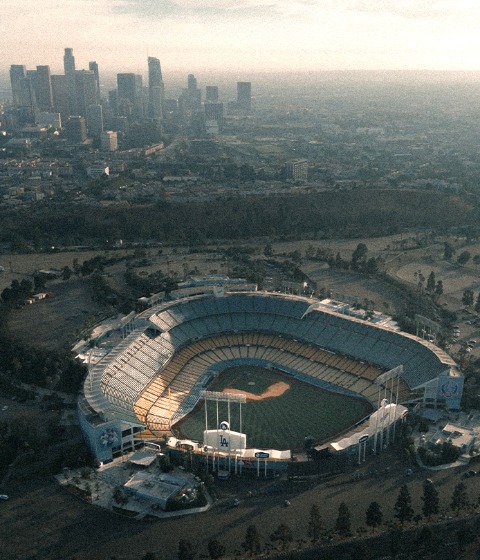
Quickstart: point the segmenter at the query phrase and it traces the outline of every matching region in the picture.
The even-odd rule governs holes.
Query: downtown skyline
[[[28,67],[49,63],[53,73],[61,70],[60,45],[70,46],[75,50],[78,67],[85,67],[93,57],[104,71],[144,71],[146,56],[159,56],[167,71],[188,72],[195,68],[213,72],[262,72],[346,70],[404,70],[471,71],[480,70],[477,54],[480,46],[480,6],[472,0],[387,0],[380,2],[364,0],[178,0],[86,0],[41,0],[34,6],[27,0],[5,0],[2,4],[3,37],[0,64],[5,70],[12,64],[24,64]]]

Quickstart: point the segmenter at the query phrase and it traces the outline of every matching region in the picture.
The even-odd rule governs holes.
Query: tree
[[[442,280],[438,280],[435,289],[435,295],[437,299],[444,293],[443,284]]]
[[[245,539],[243,543],[242,542],[242,547],[248,552],[250,552],[250,555],[257,554],[260,552],[261,548],[259,534],[256,525],[251,525],[246,529]]]
[[[476,300],[474,309],[478,314],[480,311],[480,291],[479,293]]]
[[[424,552],[430,554],[434,553],[438,550],[440,543],[439,539],[429,526],[423,526],[418,535],[416,542],[417,546],[423,549]]]
[[[422,510],[424,516],[428,519],[430,519],[432,515],[437,515],[439,511],[439,496],[438,492],[432,482],[427,480],[423,485],[423,494],[422,499],[423,503]]]
[[[376,501],[371,502],[366,511],[366,525],[372,528],[372,532],[382,523],[383,515],[381,511],[380,506]]]
[[[184,539],[180,539],[178,547],[178,560],[192,560],[195,558],[196,554],[195,550],[191,542]]]
[[[140,560],[156,560],[154,553],[150,552],[146,552],[142,557],[142,559]]]
[[[457,263],[461,265],[464,265],[470,260],[471,256],[470,252],[468,251],[464,251],[458,256],[457,261]]]
[[[462,482],[459,482],[455,487],[453,492],[451,501],[450,508],[456,512],[457,516],[460,512],[460,510],[465,509],[468,505],[468,498],[466,489],[466,485]]]
[[[436,284],[435,275],[433,271],[430,273],[427,280],[426,291],[430,293],[433,293],[435,289]]]
[[[352,254],[352,258],[351,260],[352,264],[352,268],[357,271],[365,261],[368,250],[367,246],[363,243],[359,243],[356,248]]]
[[[395,517],[398,519],[402,526],[405,522],[409,522],[413,519],[414,511],[411,505],[411,497],[407,486],[403,485],[400,490],[397,500],[394,507],[395,513]]]
[[[474,302],[474,293],[472,290],[468,289],[464,291],[462,297],[462,304],[466,306],[472,306]]]
[[[273,256],[273,249],[271,244],[269,243],[268,242],[264,249],[264,254],[266,257],[270,257]]]
[[[372,557],[370,552],[368,548],[365,543],[361,542],[355,544],[350,554],[350,560],[368,560]]]
[[[343,501],[339,507],[336,521],[335,526],[335,530],[340,536],[345,537],[349,536],[351,533],[351,515],[348,506]]]
[[[225,546],[221,544],[218,540],[214,539],[209,541],[207,546],[209,555],[212,560],[217,560],[221,558],[225,555],[226,550]]]
[[[455,250],[452,245],[451,245],[447,242],[445,242],[444,245],[444,258],[449,261],[452,259],[455,253]]]
[[[315,542],[319,539],[322,526],[322,520],[318,506],[316,504],[312,504],[310,511],[310,516],[309,520],[308,533],[313,542]]]
[[[290,527],[284,523],[281,523],[277,528],[270,536],[272,542],[280,541],[282,550],[285,550],[290,542],[293,540],[293,535],[292,531]]]

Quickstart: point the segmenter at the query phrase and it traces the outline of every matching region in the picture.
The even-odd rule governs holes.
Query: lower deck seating
[[[348,357],[331,353],[298,341],[272,335],[253,332],[251,333],[230,333],[196,341],[176,352],[165,366],[143,392],[136,402],[134,408],[138,418],[154,432],[168,431],[170,424],[179,411],[188,412],[186,405],[182,406],[187,398],[192,408],[196,400],[189,397],[194,390],[200,396],[199,381],[211,366],[232,360],[260,360],[278,367],[296,371],[305,379],[317,380],[355,392],[376,404],[380,386],[373,382],[382,372],[379,368]],[[399,394],[407,398],[409,391],[403,383]]]

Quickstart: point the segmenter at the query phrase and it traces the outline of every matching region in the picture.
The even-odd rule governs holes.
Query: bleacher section
[[[96,365],[92,366],[84,388],[86,398],[94,411],[118,414],[122,419],[146,422],[154,431],[156,426],[164,428],[178,412],[183,413],[195,400],[195,392],[200,391],[202,377],[212,366],[233,360],[252,360],[281,365],[286,371],[295,372],[309,382],[326,383],[361,395],[375,403],[379,388],[373,383],[380,372],[402,365],[404,385],[399,398],[407,397],[410,390],[437,377],[455,364],[449,356],[430,344],[415,337],[373,325],[365,321],[317,309],[310,299],[298,297],[255,292],[247,294],[230,294],[220,297],[199,296],[162,304],[137,316],[135,323],[139,327]]]
[[[162,372],[147,388],[135,404],[135,411],[142,422],[147,425],[161,424],[164,429],[191,411],[198,401],[203,388],[202,379],[206,378],[213,365],[232,363],[240,364],[256,363],[263,366],[267,365],[291,374],[300,380],[332,390],[344,389],[345,393],[363,396],[375,404],[378,399],[379,387],[372,382],[381,372],[381,370],[346,357],[332,354],[294,340],[260,333],[248,333],[221,335],[197,341],[177,352]],[[409,392],[405,384],[401,384],[400,398],[407,397]]]

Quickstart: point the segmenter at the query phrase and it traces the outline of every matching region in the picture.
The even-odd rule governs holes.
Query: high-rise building
[[[14,65],[16,64],[10,66],[10,77],[13,101],[13,105],[16,109],[20,106],[21,102],[21,80],[26,79],[26,67],[23,65]]]
[[[20,119],[23,123],[30,122],[36,122],[38,115],[38,109],[33,81],[36,77],[36,71],[26,71],[25,66],[21,65],[11,65],[10,70],[10,75],[12,91],[13,104],[19,115]]]
[[[218,86],[206,86],[206,102],[214,103],[218,103],[219,95]]]
[[[65,48],[64,59],[64,71],[66,79],[67,85],[67,90],[69,98],[70,114],[74,115],[78,114],[76,95],[75,67],[75,59],[73,55],[73,49],[69,48]]]
[[[70,143],[79,144],[84,143],[87,138],[87,134],[85,118],[82,116],[70,116],[66,124],[66,130],[67,138]]]
[[[93,71],[80,70],[75,72],[75,88],[77,108],[77,114],[81,116],[86,116],[88,106],[98,104],[97,89],[97,84],[95,75]]]
[[[211,121],[215,121],[218,127],[218,130],[221,131],[223,127],[224,115],[224,107],[223,103],[205,103],[204,107],[205,115],[205,122],[207,123]]]
[[[63,75],[52,75],[51,77],[53,104],[55,111],[61,114],[62,120],[66,121],[70,114],[70,110],[69,97],[66,77]]]
[[[36,75],[36,81],[35,88],[37,103],[40,110],[46,112],[52,111],[53,105],[53,97],[50,70],[50,66],[37,66]]]
[[[179,100],[182,113],[185,117],[190,118],[194,114],[202,111],[201,94],[201,90],[197,86],[197,80],[193,74],[189,74],[187,81],[187,88],[183,90],[182,94]]]
[[[102,106],[98,104],[99,105],[89,105],[86,109],[86,118],[87,130],[88,136],[99,140],[103,131],[104,122],[103,117],[103,111]]]
[[[251,82],[237,82],[237,106],[240,113],[247,114],[251,113]]]
[[[154,57],[148,57],[148,116],[153,119],[161,119],[163,116],[164,90],[164,86],[162,78],[161,68],[159,59]]]
[[[123,116],[141,118],[143,117],[143,103],[142,78],[140,75],[136,75],[132,73],[121,73],[117,75],[117,111],[119,115]]]
[[[97,62],[93,61],[89,61],[89,70],[94,72],[97,88],[97,97],[96,102],[99,103],[100,101],[100,87],[99,70]]]

